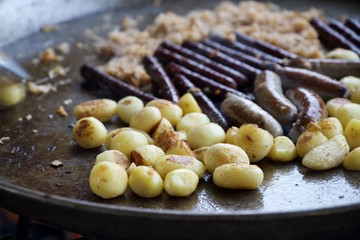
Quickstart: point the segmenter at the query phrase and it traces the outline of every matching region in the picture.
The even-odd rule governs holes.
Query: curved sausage
[[[284,96],[282,88],[281,81],[278,75],[271,71],[267,70],[261,73],[255,80],[254,85],[254,92],[256,103],[265,110],[269,113],[282,125],[285,132],[288,132],[291,127],[291,124],[295,121],[297,114],[297,108]]]
[[[221,104],[221,110],[224,114],[235,126],[239,126],[245,123],[253,123],[266,130],[275,137],[278,136],[283,135],[283,130],[279,122],[274,119],[271,115],[255,103],[244,98],[230,93],[228,93],[225,100]]]
[[[296,120],[293,126],[288,135],[290,139],[294,142],[296,142],[298,138],[306,129],[308,123],[312,122],[316,123],[320,120],[326,118],[328,115],[325,104],[321,97],[313,91],[309,89],[300,87],[298,88],[294,88],[286,91],[286,95],[291,102],[298,108],[299,112]]]

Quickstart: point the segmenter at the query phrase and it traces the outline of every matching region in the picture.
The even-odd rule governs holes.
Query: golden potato
[[[107,131],[103,123],[97,119],[93,117],[87,117],[81,119],[77,121],[72,131],[73,133],[73,137],[76,143],[80,146],[87,149],[98,147],[104,144],[107,135]]]
[[[165,155],[164,151],[160,148],[154,145],[144,145],[146,146],[141,146],[134,149],[130,154],[130,161],[135,163],[137,166],[142,165],[148,166],[155,167],[156,162],[159,157],[165,156]]]
[[[201,113],[202,111],[199,105],[196,100],[191,93],[187,93],[180,97],[180,98],[177,104],[182,110],[184,115],[190,113],[195,112],[199,112]]]
[[[158,158],[157,163],[156,161],[155,169],[160,175],[164,180],[167,174],[173,170],[178,169],[189,169],[193,171],[201,178],[204,174],[206,170],[204,164],[195,158],[190,156],[174,155],[168,155]]]
[[[310,151],[314,148],[318,146],[327,141],[329,140],[322,134],[321,129],[319,126],[313,123],[309,123],[305,132],[300,135],[296,143],[296,150],[299,157],[302,158]]]
[[[343,164],[344,168],[348,170],[356,171],[360,171],[360,147],[354,148],[351,152],[346,155]]]
[[[205,152],[204,159],[204,163],[207,170],[211,173],[213,173],[216,168],[224,164],[231,163],[243,163],[247,164],[251,163],[247,155],[244,150],[239,147],[235,145],[223,143],[218,143],[209,147],[209,149]]]
[[[297,153],[296,148],[294,144],[288,137],[284,136],[279,136],[275,138],[274,139],[274,143],[270,151],[267,156],[270,159],[275,161],[284,162],[288,162],[293,160],[297,158]]]
[[[344,132],[344,135],[350,147],[351,150],[360,146],[360,120],[358,119],[352,119],[347,125]]]
[[[336,113],[339,108],[345,104],[350,103],[352,102],[348,99],[344,98],[335,98],[330,100],[326,103],[326,106],[328,113],[329,116],[336,116]]]
[[[162,117],[159,109],[155,107],[144,107],[144,108],[137,112],[133,114],[133,115],[130,120],[130,127],[133,128],[141,130],[148,133],[152,131],[155,126],[159,123]]]
[[[235,144],[235,136],[237,135],[238,131],[239,128],[234,126],[230,127],[226,132],[225,143],[231,144]]]
[[[192,149],[196,149],[201,147],[210,146],[214,144],[224,142],[225,138],[225,132],[218,124],[214,123],[210,123],[203,125],[194,127],[188,132],[187,139]]]
[[[353,103],[349,103],[341,106],[337,111],[335,116],[341,123],[344,129],[345,129],[347,125],[351,119],[359,119],[360,121],[360,104]]]
[[[259,127],[255,124],[244,124],[238,129],[238,133],[235,137],[235,144],[244,150],[248,156],[251,162],[256,162],[264,158],[268,154],[272,147],[274,143],[274,139],[272,135],[267,131]]]
[[[10,81],[6,81],[2,82],[0,78],[0,109],[2,109],[13,106],[17,104],[23,100],[26,96],[27,91],[26,86],[22,83],[14,83]]]
[[[350,99],[353,103],[357,103],[360,104],[360,78],[352,76],[348,76],[341,79],[340,82],[344,84],[349,90],[351,95]]]
[[[160,121],[155,127],[152,133],[152,138],[155,139],[162,133],[166,131],[174,131],[174,129],[171,123],[166,118],[162,117]]]
[[[129,186],[132,191],[136,194],[141,197],[148,198],[152,198],[157,196],[160,195],[163,189],[163,180],[160,176],[152,167],[144,166],[136,166],[131,172],[129,178]]]
[[[94,117],[98,119],[99,121],[104,122],[110,121],[115,114],[116,112],[117,103],[114,101],[110,99],[94,99],[96,100],[91,100],[83,102],[75,106],[73,111],[74,115],[77,119],[80,119],[86,117]]]
[[[317,123],[317,127],[318,125],[321,129],[321,133],[326,137],[329,139],[339,134],[343,134],[343,128],[341,123],[337,118],[333,117],[329,117],[321,120],[318,122]]]
[[[169,195],[179,197],[184,197],[188,196],[193,193],[196,189],[199,181],[199,179],[198,175],[191,170],[187,169],[177,169],[168,173],[165,178],[164,183],[164,189]]]
[[[264,174],[262,170],[258,166],[241,163],[231,163],[225,164],[220,166],[216,168],[213,174],[213,180],[216,185],[223,188],[234,189],[257,189],[262,183],[264,178]]]
[[[304,166],[314,170],[326,170],[331,169],[337,167],[343,163],[345,157],[349,152],[350,148],[346,141],[345,137],[342,135],[337,135],[324,143],[316,147],[307,153],[302,160],[302,163]]]
[[[111,144],[111,149],[114,149],[119,151],[123,153],[129,158],[130,158],[131,151],[132,151],[138,147],[148,145],[148,142],[145,136],[141,133],[136,131],[128,130],[126,131],[122,131],[120,132],[112,139]]]
[[[119,196],[124,193],[127,187],[128,183],[128,176],[124,168],[115,163],[107,161],[103,161],[93,166],[90,173],[89,182],[90,188],[93,193],[101,197],[106,199],[113,198]]]
[[[129,124],[130,122],[131,117],[137,112],[143,109],[144,108],[144,104],[142,100],[134,96],[126,96],[118,101],[116,110],[118,115],[122,121]]]
[[[108,161],[112,162],[117,164],[125,169],[127,169],[130,165],[131,164],[129,159],[126,156],[126,155],[119,151],[115,150],[107,150],[97,155],[96,158],[95,164],[98,164],[99,162]]]
[[[211,122],[207,115],[197,112],[193,112],[195,113],[190,113],[185,115],[177,122],[176,127],[177,130],[182,130],[186,132],[188,132],[194,127],[198,126],[202,126]]]
[[[170,101],[163,99],[156,99],[151,101],[146,104],[146,107],[155,107],[159,109],[162,117],[167,118],[172,125],[174,127],[181,118],[183,114],[183,112],[181,108],[177,105],[173,103]]]

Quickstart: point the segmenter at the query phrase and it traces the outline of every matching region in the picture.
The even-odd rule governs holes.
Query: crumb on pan
[[[181,16],[173,12],[165,12],[158,15],[155,19],[153,23],[143,30],[136,29],[136,21],[128,17],[124,18],[121,25],[121,29],[115,29],[108,34],[107,39],[100,38],[90,31],[86,34],[96,41],[95,46],[99,54],[113,57],[108,63],[100,67],[105,72],[122,80],[133,84],[137,86],[145,84],[149,81],[149,77],[141,66],[141,59],[147,55],[152,54],[159,44],[165,39],[181,44],[185,40],[190,40],[197,41],[201,40],[210,34],[216,34],[221,35],[227,38],[234,39],[234,32],[241,32],[268,42],[305,57],[316,58],[323,56],[323,51],[316,32],[309,22],[312,17],[321,15],[320,11],[315,9],[311,9],[307,11],[294,11],[284,10],[273,4],[269,4],[252,1],[243,1],[238,4],[227,2],[221,2],[212,10],[207,10],[193,11],[184,16]]]
[[[63,106],[59,106],[56,111],[57,114],[62,117],[67,117],[68,115],[68,114],[64,107]]]
[[[62,61],[62,56],[56,54],[55,50],[52,48],[46,48],[39,56],[40,62],[45,63],[59,62]]]
[[[10,137],[1,137],[0,140],[0,144],[3,145],[5,141],[9,141],[10,139]]]

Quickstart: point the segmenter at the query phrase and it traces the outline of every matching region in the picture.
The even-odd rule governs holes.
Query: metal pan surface
[[[78,68],[87,61],[98,62],[92,50],[85,48],[73,48],[61,64],[72,69],[66,76],[54,79],[52,83],[58,85],[58,90],[45,95],[29,95],[26,100],[14,107],[0,112],[0,137],[10,137],[0,147],[0,205],[28,218],[70,230],[93,238],[150,239],[211,239],[215,238],[240,239],[325,239],[336,237],[345,237],[349,239],[360,239],[360,173],[346,171],[341,168],[323,172],[313,172],[308,170],[298,162],[287,164],[279,164],[264,160],[258,164],[264,170],[265,176],[263,185],[256,191],[229,191],[217,188],[209,177],[205,177],[194,194],[186,198],[173,198],[164,193],[155,199],[143,199],[128,191],[123,196],[110,200],[102,200],[91,193],[88,184],[88,177],[96,155],[104,149],[84,150],[73,144],[70,125],[76,120],[71,113],[73,108],[78,102],[105,95],[84,89]],[[184,13],[194,9],[212,8],[217,2],[201,0],[195,1],[164,1],[159,7],[148,1],[141,1],[137,4],[63,23],[58,31],[50,33],[37,33],[9,45],[1,49],[8,54],[17,58],[36,79],[44,78],[48,72],[43,68],[29,62],[48,46],[55,46],[65,41],[73,45],[77,42],[90,44],[91,40],[84,36],[84,29],[90,28],[102,36],[108,31],[125,15],[141,15],[145,17],[145,23],[151,21],[157,13],[168,10]],[[328,15],[333,16],[348,14],[357,15],[360,4],[356,1],[343,2],[314,0],[310,1],[274,1],[282,7],[302,10],[313,6],[323,9]],[[56,110],[61,104],[70,114],[65,118],[57,115]],[[53,160],[61,160],[63,167],[55,168],[50,165]],[[71,99],[70,105],[63,103]],[[25,117],[31,115],[31,120]]]

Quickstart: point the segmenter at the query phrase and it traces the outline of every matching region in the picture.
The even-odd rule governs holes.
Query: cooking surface
[[[65,41],[71,44],[71,53],[65,56],[62,66],[72,68],[68,75],[50,80],[52,84],[67,83],[58,87],[58,91],[43,95],[28,95],[25,101],[14,107],[0,112],[0,137],[10,137],[10,141],[5,141],[0,147],[1,156],[0,163],[0,190],[8,192],[10,188],[16,194],[21,195],[25,198],[38,199],[61,196],[59,203],[69,200],[72,204],[64,208],[72,210],[74,203],[98,208],[100,212],[108,208],[119,211],[124,210],[144,211],[148,213],[165,212],[171,215],[174,209],[174,214],[211,215],[221,214],[239,216],[246,214],[259,215],[274,213],[289,213],[294,212],[312,215],[311,210],[324,210],[331,214],[332,207],[352,207],[359,210],[360,200],[360,176],[358,172],[347,171],[340,167],[334,170],[317,172],[311,171],[301,165],[300,160],[287,164],[275,163],[265,159],[259,163],[265,174],[264,182],[258,190],[249,191],[245,190],[231,191],[218,188],[212,183],[212,179],[208,176],[201,180],[195,193],[186,198],[172,198],[165,193],[154,199],[139,198],[128,190],[123,196],[110,200],[103,200],[91,193],[88,184],[88,177],[96,156],[102,149],[84,150],[74,144],[70,126],[76,121],[72,114],[73,107],[82,101],[105,96],[101,93],[88,90],[82,86],[83,81],[77,69],[85,62],[99,62],[92,50],[75,48],[74,43],[79,42],[92,43],[83,33],[85,28],[90,28],[103,35],[126,14],[142,15],[151,20],[157,13],[166,9],[172,9],[180,13],[185,13],[192,9],[209,8],[213,7],[215,1],[195,1],[166,2],[158,8],[150,4],[137,8],[120,9],[105,14],[112,17],[110,22],[104,20],[104,14],[88,17],[60,25],[60,30],[50,33],[38,33],[8,46],[2,50],[18,58],[35,79],[45,78],[48,67],[32,65],[29,61],[48,46],[55,46]],[[355,13],[351,3],[345,6],[335,1],[308,1],[314,6],[321,6],[331,15],[337,13]],[[296,2],[274,1],[281,6],[293,9],[304,9],[311,5],[302,1],[300,6],[296,6]],[[1,198],[0,203],[16,211],[22,209],[8,199]],[[55,109],[62,104],[70,115],[66,118],[58,116]],[[63,167],[55,168],[50,165],[53,160],[61,160]],[[116,128],[116,119],[107,127]],[[32,190],[27,192],[17,188],[17,186]],[[64,105],[66,99],[71,99],[72,103]],[[31,120],[24,118],[30,114]]]

